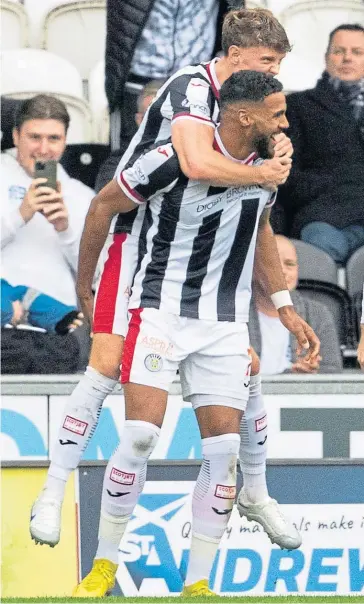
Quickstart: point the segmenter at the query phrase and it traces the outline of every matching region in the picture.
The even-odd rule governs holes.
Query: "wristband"
[[[282,307],[288,305],[293,306],[293,305],[290,294],[288,290],[282,290],[272,294],[270,297],[276,309],[278,310]]]

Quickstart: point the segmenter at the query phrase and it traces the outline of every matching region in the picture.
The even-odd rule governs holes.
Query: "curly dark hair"
[[[220,95],[221,109],[223,109],[228,105],[241,101],[260,102],[264,101],[264,98],[274,93],[282,92],[283,86],[280,81],[265,73],[249,70],[242,70],[232,74],[223,84],[220,91]]]

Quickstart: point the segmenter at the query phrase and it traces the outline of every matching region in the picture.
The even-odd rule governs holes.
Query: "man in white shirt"
[[[74,278],[77,268],[79,245],[86,214],[94,192],[82,183],[69,177],[61,165],[57,165],[57,191],[48,186],[45,179],[33,179],[36,161],[60,160],[66,145],[66,137],[70,119],[65,105],[58,99],[44,94],[24,101],[18,113],[13,134],[15,148],[1,155],[2,178],[1,191],[2,215],[1,219],[2,241],[2,278],[12,291],[19,286],[44,294],[55,302],[51,310],[47,309],[48,316],[43,318],[49,326],[49,311],[52,315],[54,325],[71,309],[76,309],[77,301]]]
[[[322,360],[318,359],[313,363],[308,363],[302,358],[297,356],[295,344],[289,332],[279,319],[279,314],[265,291],[261,276],[257,270],[254,277],[253,298],[249,318],[249,332],[252,345],[260,357],[261,373],[267,375],[272,375],[286,372],[306,374],[313,373],[338,373],[342,371],[342,359],[338,334],[333,315],[327,307],[320,302],[303,297],[297,289],[299,271],[297,255],[294,244],[284,236],[276,235],[276,241],[283,272],[295,307],[300,316],[310,325],[320,339]]]

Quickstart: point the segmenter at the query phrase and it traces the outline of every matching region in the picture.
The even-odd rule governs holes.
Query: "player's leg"
[[[229,520],[234,503],[236,491],[236,465],[240,442],[239,432],[242,413],[246,406],[248,395],[248,387],[243,388],[244,375],[250,368],[250,357],[248,353],[248,335],[246,326],[236,326],[224,323],[217,324],[200,321],[202,333],[204,324],[206,328],[203,334],[203,345],[198,352],[189,356],[180,366],[181,382],[184,399],[191,402],[196,412],[202,438],[202,449],[203,459],[200,472],[194,490],[192,504],[192,531],[190,555],[184,589],[182,595],[187,596],[198,596],[209,595],[208,581],[218,547]]]
[[[168,327],[163,318],[159,321],[153,321],[159,317],[159,311],[147,309],[142,312],[132,312],[124,348],[122,368],[122,381],[124,385],[126,419],[119,445],[108,463],[105,474],[102,493],[98,546],[92,570],[76,588],[73,595],[79,597],[101,597],[111,590],[114,584],[118,561],[118,549],[129,519],[145,484],[147,462],[157,443],[166,407],[169,386],[174,377],[177,366],[174,362],[150,351],[148,343],[168,339]],[[148,314],[152,315],[152,321],[148,321]]]
[[[231,407],[212,405],[199,407],[199,394],[192,398],[196,410],[196,416],[199,424],[202,440],[202,453],[203,459],[193,494],[192,505],[192,532],[190,553],[183,596],[202,596],[212,594],[208,587],[208,582],[218,547],[228,524],[233,507],[236,493],[236,465],[240,441],[239,428],[242,411]],[[202,399],[204,406],[207,401]],[[216,395],[210,398],[217,399]]]
[[[67,481],[72,472],[78,465],[90,439],[96,429],[104,399],[114,390],[119,378],[124,335],[127,329],[127,299],[124,292],[130,277],[132,246],[125,246],[125,238],[114,236],[104,268],[97,293],[94,312],[93,337],[89,364],[84,374],[70,396],[65,407],[57,439],[51,454],[51,462],[44,487],[32,509],[30,527],[31,536],[38,542],[54,546],[59,542],[61,523],[61,510]],[[123,247],[123,263],[121,263],[121,253]],[[109,283],[113,284],[111,292]]]
[[[242,472],[244,485],[238,496],[237,505],[240,515],[245,516],[250,520],[254,520],[261,524],[271,541],[286,549],[294,549],[300,546],[301,538],[297,530],[293,525],[281,512],[276,501],[269,497],[266,480],[267,436],[267,415],[261,390],[260,365],[259,359],[255,351],[251,349],[252,360],[248,403],[241,422],[240,431],[241,441],[239,454],[240,466]]]

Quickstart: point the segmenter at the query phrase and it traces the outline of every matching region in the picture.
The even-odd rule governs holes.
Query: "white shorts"
[[[130,382],[150,386],[168,391],[179,367],[183,399],[189,400],[192,395],[207,395],[234,399],[236,404],[226,405],[244,410],[249,396],[249,390],[251,359],[249,349],[249,337],[247,324],[242,323],[210,321],[182,317],[151,308],[131,310],[128,332],[125,340],[122,364],[122,384]]]
[[[103,252],[106,258],[98,285],[95,297],[93,324],[93,332],[115,334],[125,337],[128,329],[128,305],[132,282],[137,262],[138,248],[138,239],[126,233],[112,235],[110,239],[110,244]]]

